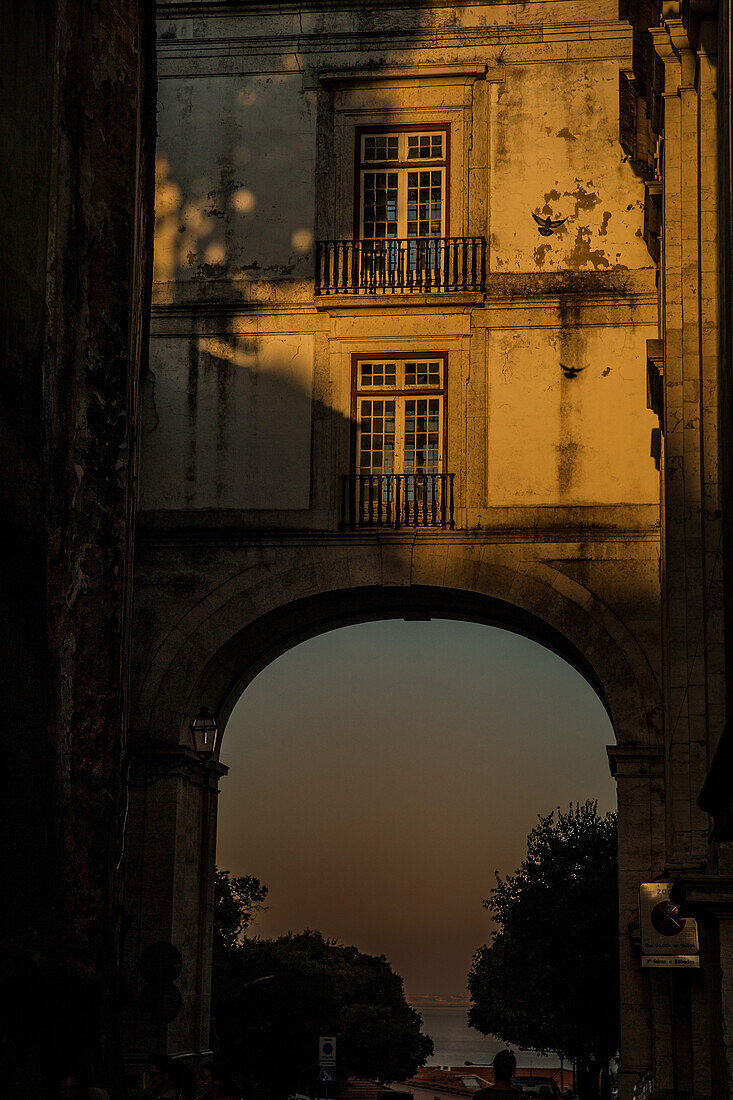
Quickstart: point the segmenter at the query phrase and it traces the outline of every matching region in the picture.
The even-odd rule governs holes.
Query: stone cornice
[[[259,14],[300,15],[304,13],[351,9],[360,9],[365,12],[383,9],[442,9],[487,7],[492,8],[503,7],[512,8],[516,6],[509,0],[360,0],[279,0],[157,0],[156,6],[158,17],[173,19],[191,17],[196,18],[223,15],[255,15]],[[553,4],[559,7],[563,5],[576,6],[577,0],[553,0]]]
[[[663,775],[664,765],[664,757],[662,745],[657,744],[646,745],[612,745],[606,747],[611,773],[614,778],[620,778],[659,777]]]
[[[318,81],[322,84],[336,87],[363,84],[372,84],[377,81],[424,81],[466,83],[485,78],[490,79],[488,64],[480,62],[467,62],[450,64],[420,64],[413,66],[385,66],[357,67],[345,69],[316,69]],[[493,79],[500,81],[504,79],[503,73],[500,69],[492,75]]]
[[[616,546],[633,543],[636,548],[648,542],[650,560],[656,560],[659,541],[659,507],[655,504],[579,505],[562,508],[555,505],[511,508],[499,507],[489,509],[491,519],[483,527],[457,528],[453,531],[408,529],[397,531],[386,529],[339,531],[328,527],[329,514],[321,514],[325,524],[316,527],[314,513],[302,511],[299,526],[288,512],[237,509],[140,510],[135,542],[141,548],[147,544],[222,542],[279,546],[283,543],[323,546],[349,544],[353,546],[402,546],[417,540],[425,545],[448,542],[452,546],[475,546],[479,544],[528,543],[535,547],[543,543],[540,555],[556,555],[565,551],[569,543],[608,542]],[[626,760],[635,752],[634,762],[664,766],[660,747],[649,745],[638,749],[610,746],[609,751]]]

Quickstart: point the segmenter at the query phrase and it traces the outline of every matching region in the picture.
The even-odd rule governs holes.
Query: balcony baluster
[[[342,475],[341,500],[341,527],[353,530],[366,527],[378,527],[398,530],[402,527],[445,529],[453,530],[455,526],[454,507],[454,474],[432,473],[388,474],[382,473],[356,473]]]
[[[486,240],[482,237],[453,237],[449,238],[425,238],[316,241],[315,296],[359,294],[393,294],[467,292],[484,292],[486,280]]]

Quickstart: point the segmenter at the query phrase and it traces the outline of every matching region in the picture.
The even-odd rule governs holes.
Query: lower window
[[[444,470],[445,436],[445,390],[446,360],[444,355],[426,358],[357,358],[354,364],[356,443],[356,472],[363,474],[439,474]],[[414,482],[411,478],[406,488],[414,492]]]
[[[447,356],[441,354],[430,356],[353,356],[352,418],[354,427],[352,472],[342,476],[342,524],[346,526],[415,526],[453,528],[453,475],[446,473],[446,390]]]

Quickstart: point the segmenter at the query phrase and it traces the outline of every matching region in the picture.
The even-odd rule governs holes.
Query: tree
[[[483,903],[499,926],[490,943],[476,950],[468,982],[472,1003],[468,1023],[482,1033],[528,1049],[557,1052],[578,1064],[581,1096],[586,1100],[610,1097],[610,1063],[618,1052],[620,1037],[617,856],[617,822],[615,812],[599,817],[594,800],[541,818],[528,837],[526,856],[516,873],[503,879],[496,873],[497,884]]]
[[[230,949],[241,941],[255,915],[263,909],[268,890],[256,877],[248,875],[231,878],[229,871],[221,871],[217,868],[215,872],[214,895],[215,922],[214,927],[214,951]]]
[[[237,881],[218,876],[212,1008],[219,1057],[242,1075],[259,1094],[277,1095],[314,1088],[317,1081],[317,1047],[319,1035],[337,1036],[338,1079],[357,1074],[390,1083],[412,1075],[433,1051],[432,1041],[420,1033],[421,1016],[405,1002],[402,979],[395,974],[384,956],[371,956],[310,931],[265,940],[243,935],[266,892],[257,880],[248,877],[240,895],[235,890]]]

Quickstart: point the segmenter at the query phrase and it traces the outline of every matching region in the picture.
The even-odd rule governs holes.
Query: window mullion
[[[404,473],[404,461],[405,397],[395,397],[395,472],[399,474]]]
[[[364,170],[360,170],[359,193],[359,238],[364,239],[364,217],[365,195],[365,180],[366,174]]]
[[[403,239],[407,238],[407,169],[399,169],[398,174],[399,178],[398,183],[398,238]]]

